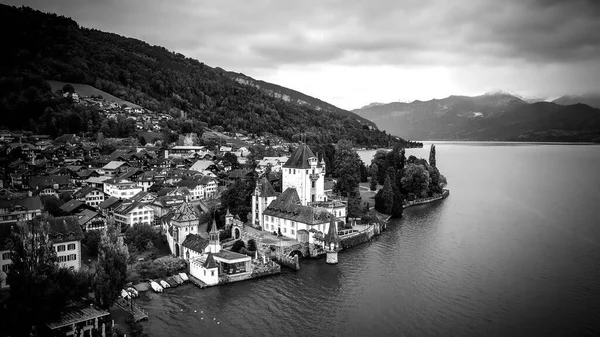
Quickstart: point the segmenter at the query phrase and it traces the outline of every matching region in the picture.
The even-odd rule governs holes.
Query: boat
[[[138,291],[134,288],[133,287],[129,287],[126,289],[129,294],[133,297],[134,297],[134,298],[139,296],[139,295]]]
[[[176,282],[180,285],[184,283],[183,279],[178,275],[174,275],[173,278]]]
[[[179,283],[175,281],[174,277],[170,276],[172,277],[167,277],[165,281],[172,287],[176,287],[180,284]]]
[[[182,279],[185,283],[185,281],[189,281],[189,279],[186,273],[179,273],[179,275]]]
[[[163,292],[163,289],[157,282],[150,280],[150,285],[154,291],[158,293]]]
[[[130,295],[126,290],[122,289],[121,293],[121,297],[124,299],[129,299],[130,297]]]
[[[167,289],[165,288],[170,288],[169,282],[168,284],[165,280],[160,280],[160,284],[163,288]]]

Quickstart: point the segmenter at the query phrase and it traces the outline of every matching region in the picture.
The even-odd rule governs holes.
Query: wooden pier
[[[133,321],[136,322],[143,320],[147,320],[148,316],[147,312],[145,312],[133,303],[126,302],[125,300],[119,300],[114,304],[118,307],[125,311],[130,313],[133,317]]]

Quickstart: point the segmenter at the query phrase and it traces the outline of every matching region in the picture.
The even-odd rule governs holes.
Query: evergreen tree
[[[375,163],[371,165],[371,169],[370,188],[371,191],[375,191],[377,188],[378,171],[378,167]]]
[[[403,212],[403,197],[400,190],[396,187],[395,189],[394,187],[394,194],[392,211],[391,213],[392,217],[401,217]]]
[[[352,217],[352,218],[360,216],[362,211],[361,207],[362,199],[358,189],[354,190],[356,191],[351,192],[348,198],[348,217]]]
[[[396,183],[396,171],[395,167],[391,166],[387,168],[386,176],[390,178],[390,182],[393,187]]]
[[[436,167],[436,151],[435,146],[436,145],[432,144],[430,150],[429,161],[429,165],[433,167]]]
[[[391,180],[389,176],[386,176],[386,177],[382,190],[381,199],[382,203],[381,212],[387,214],[391,214],[393,206],[394,200],[394,192],[392,187]]]

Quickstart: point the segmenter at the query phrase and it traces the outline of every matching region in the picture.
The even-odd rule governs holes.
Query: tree
[[[54,196],[41,196],[41,200],[44,207],[44,210],[47,211],[50,215],[55,216],[55,217],[64,215],[64,213],[60,208],[60,207],[63,203],[60,199]]]
[[[6,314],[2,318],[8,322],[8,334],[17,336],[28,335],[33,325],[40,327],[49,321],[58,319],[61,313],[68,302],[85,294],[89,289],[89,279],[82,273],[74,273],[65,268],[58,268],[56,254],[49,237],[49,221],[53,221],[53,217],[43,216],[32,220],[19,222],[13,229],[9,241],[12,262],[7,273],[7,282],[10,286],[10,296],[6,304]]]
[[[394,189],[394,193],[392,210],[391,215],[396,218],[401,217],[403,213],[403,198],[401,193],[399,189],[397,187],[395,188]]]
[[[231,249],[231,251],[236,252],[240,252],[241,249],[246,247],[244,241],[240,240],[236,240],[238,241],[235,241]]]
[[[70,84],[65,84],[62,89],[62,92],[65,93],[75,93],[75,91],[74,87]]]
[[[138,250],[142,251],[146,250],[150,243],[152,243],[158,236],[155,230],[148,224],[143,223],[141,224],[138,223],[133,225],[126,230],[125,235],[125,243],[128,245],[132,245]]]
[[[239,166],[239,164],[238,159],[236,155],[230,152],[228,152],[223,155],[223,160],[229,162],[231,165],[233,169],[237,169]]]
[[[352,141],[343,140],[339,140],[336,146],[336,149],[334,162],[333,175],[339,178],[338,179],[333,187],[333,192],[345,197],[346,197],[359,186],[360,180],[360,170],[361,160],[357,153],[353,148]]]
[[[391,214],[394,201],[394,194],[391,182],[389,177],[387,175],[382,189],[378,193],[375,199],[376,203],[375,204],[375,208],[380,212],[386,214]]]
[[[387,177],[391,178],[390,179],[390,183],[392,184],[393,187],[396,183],[396,170],[393,166],[389,166],[386,172]]]
[[[102,234],[100,231],[96,230],[89,230],[84,233],[84,238],[82,242],[87,248],[91,256],[97,256],[99,252]]]
[[[145,146],[147,143],[145,137],[141,136],[139,136],[139,143],[141,146]]]
[[[252,174],[243,177],[232,184],[229,188],[222,192],[221,197],[221,209],[225,211],[228,207],[231,212],[238,215],[243,222],[247,222],[247,214],[252,211],[251,204],[252,195],[256,186],[256,173],[252,171]]]
[[[109,226],[109,230],[102,235],[100,247],[100,252],[93,284],[95,296],[98,305],[107,310],[116,300],[126,282],[127,266],[127,262],[129,255],[126,247],[122,245],[117,237],[117,233],[120,232],[119,226]]]
[[[362,204],[362,199],[359,191],[356,189],[355,191],[351,192],[349,196],[348,197],[348,205],[347,209],[348,213],[348,217],[359,217],[362,213],[361,202]]]
[[[413,193],[418,196],[425,197],[429,191],[431,180],[428,172],[423,165],[415,164],[412,163],[407,165],[404,171],[404,175],[401,180],[402,185],[408,193]]]
[[[432,144],[430,150],[429,161],[429,165],[433,167],[436,167],[436,151],[435,146],[436,145]]]
[[[371,173],[370,184],[370,189],[371,191],[375,191],[377,188],[378,167],[375,163],[371,165],[370,175]]]
[[[254,239],[250,239],[248,240],[248,244],[247,246],[248,250],[252,251],[256,251],[257,249],[256,241]]]

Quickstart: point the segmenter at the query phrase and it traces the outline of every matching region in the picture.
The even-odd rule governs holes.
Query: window
[[[69,261],[73,261],[77,259],[77,258],[76,254],[70,254],[66,256],[66,260]]]
[[[60,252],[65,251],[65,245],[61,245],[57,246],[57,251]]]
[[[58,256],[58,262],[66,262],[67,260],[67,256]]]
[[[6,253],[2,253],[2,260],[7,260],[11,259],[11,253],[9,252],[4,252]]]
[[[72,244],[68,244],[67,249],[68,250],[75,250],[76,246],[74,243]]]
[[[291,227],[294,228],[295,228],[295,222],[292,221],[291,223]]]
[[[295,174],[296,173],[294,168],[293,170],[293,174]]]
[[[214,270],[211,270],[211,276],[214,276]]]
[[[295,234],[293,228],[291,231],[292,236],[293,235]]]
[[[287,229],[285,227],[283,230],[284,233],[287,233]]]
[[[204,270],[204,276],[206,276],[206,270]]]
[[[6,273],[8,273],[8,270],[9,264],[4,265],[2,267],[2,271]]]
[[[316,187],[316,182],[314,181],[311,182],[311,187],[314,188]]]

